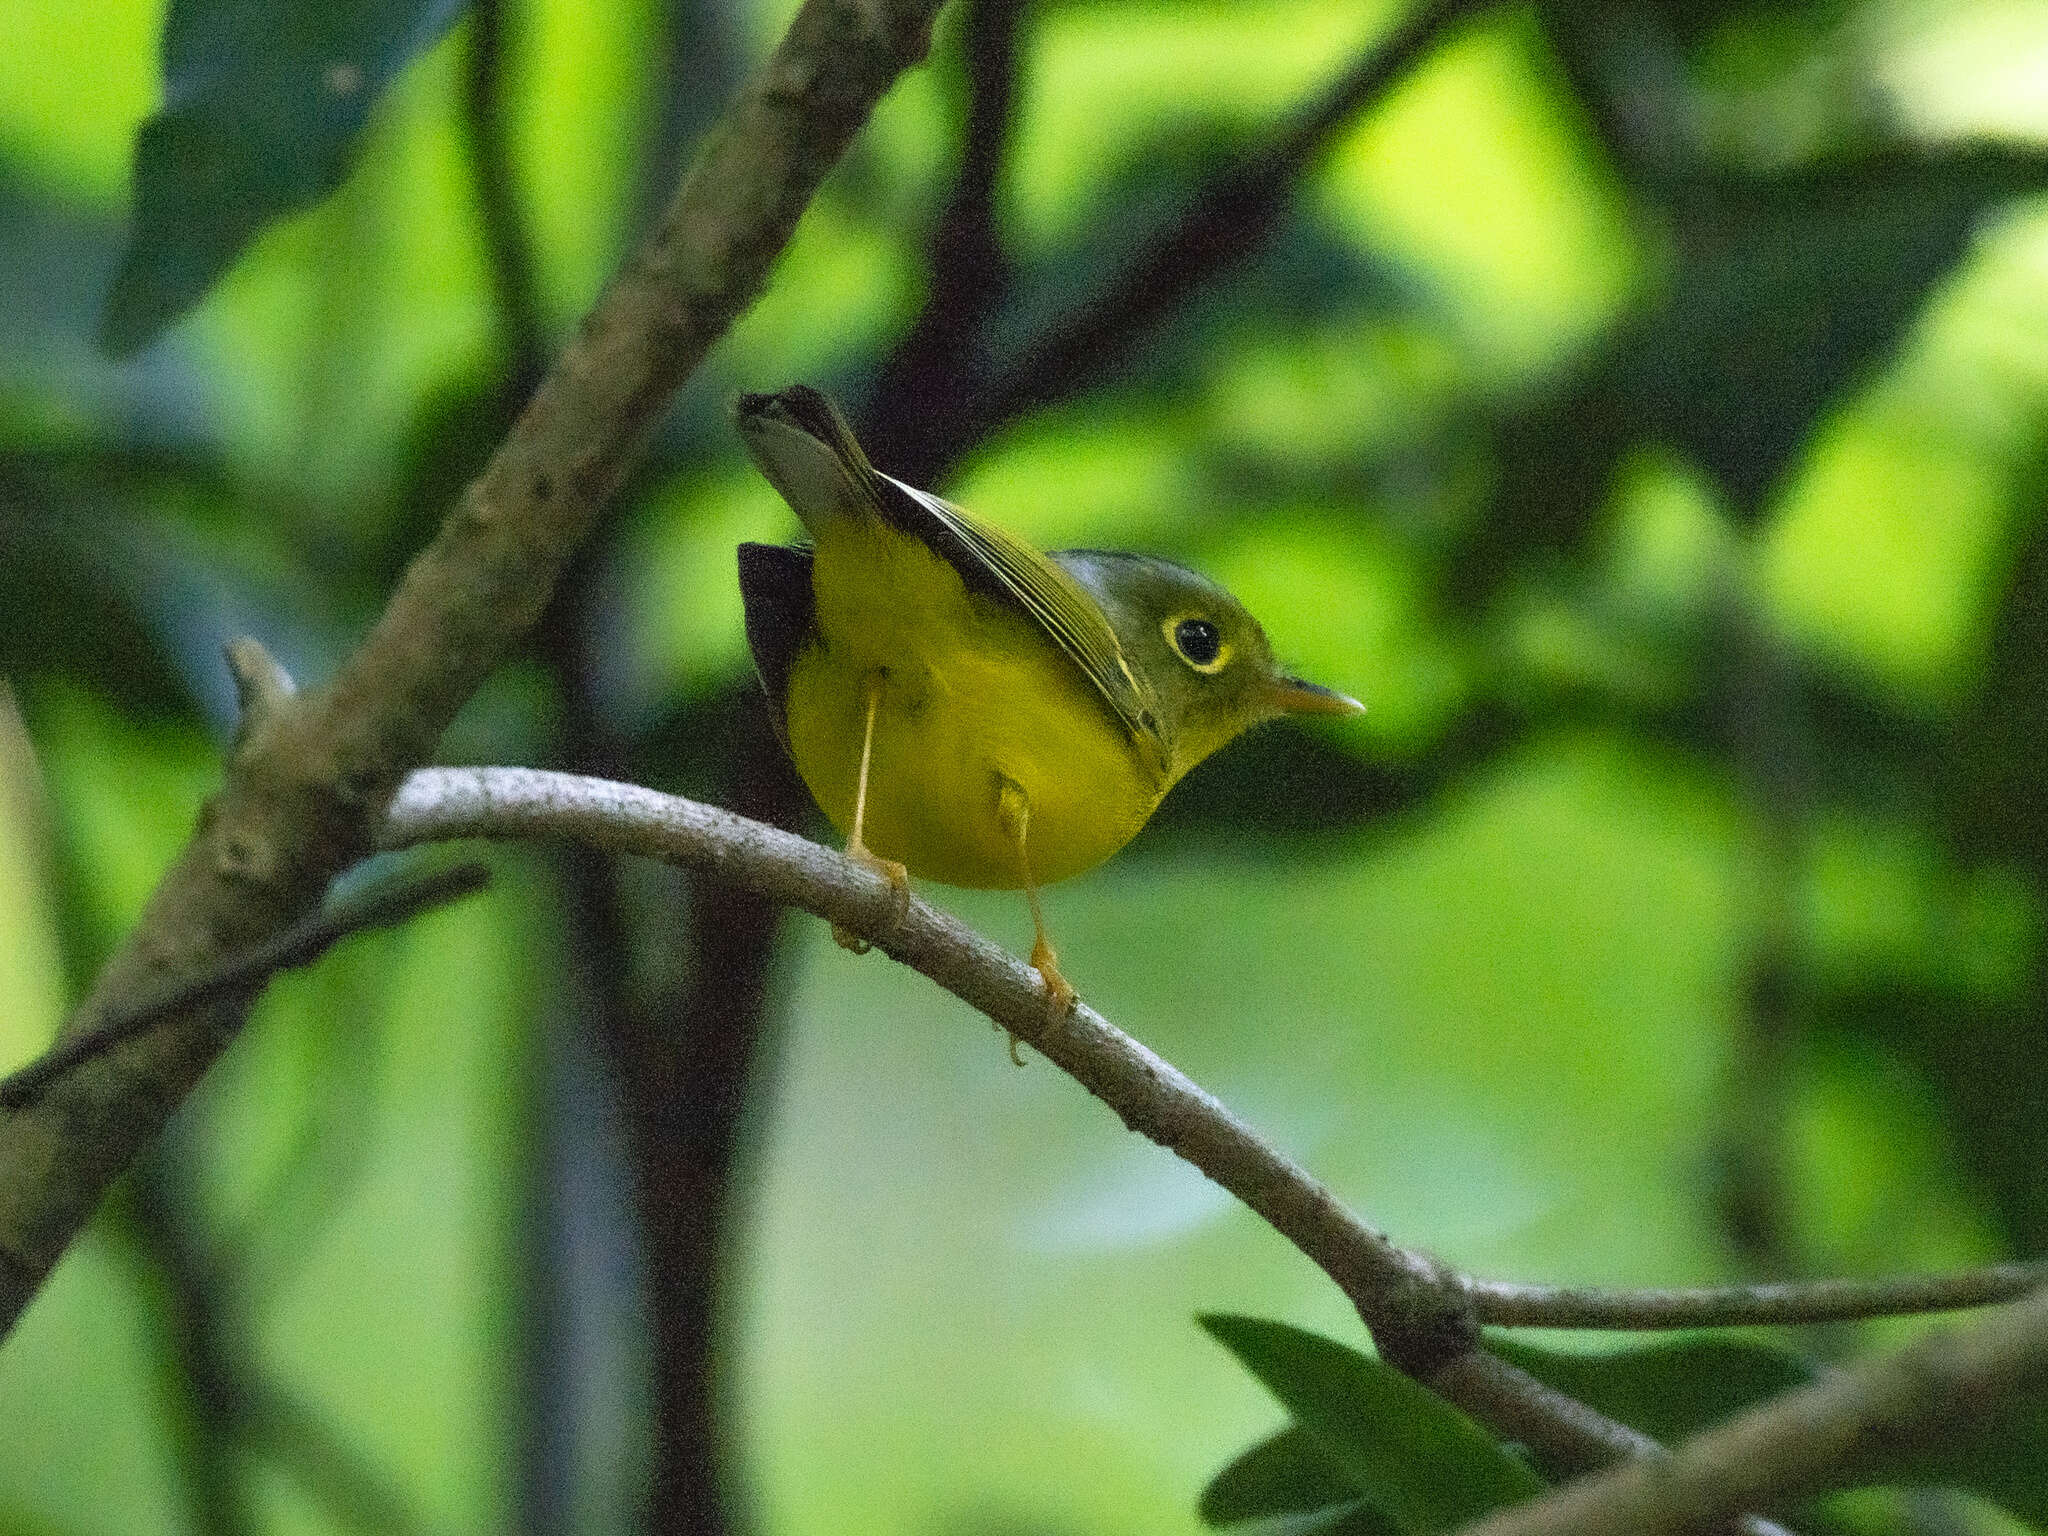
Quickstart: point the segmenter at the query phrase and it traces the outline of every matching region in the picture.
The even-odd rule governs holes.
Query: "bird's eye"
[[[1172,645],[1189,664],[1204,672],[1213,671],[1223,665],[1224,647],[1220,631],[1214,623],[1204,618],[1189,617],[1181,619],[1171,627]]]

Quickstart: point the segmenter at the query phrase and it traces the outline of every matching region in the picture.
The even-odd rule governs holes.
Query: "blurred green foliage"
[[[1395,23],[1390,2],[1064,3],[1024,7],[1005,71],[996,4],[947,11],[928,66],[907,76],[816,200],[767,295],[686,389],[543,632],[458,721],[445,756],[591,766],[733,803],[774,790],[741,641],[731,546],[791,529],[725,425],[734,392],[812,379],[964,501],[1042,543],[1141,547],[1201,565],[1241,593],[1291,661],[1370,703],[1356,726],[1259,734],[1201,769],[1125,858],[1047,897],[1082,994],[1221,1094],[1382,1227],[1467,1269],[1517,1278],[1646,1283],[1941,1266],[2048,1248],[2044,747],[2047,743],[2048,9],[2035,0],[1555,0],[1488,13],[1343,122],[1267,211],[1206,232],[1214,273],[974,421],[1010,368]],[[305,679],[327,674],[508,421],[543,343],[572,324],[790,7],[721,0],[528,0],[467,19],[390,81],[331,196],[262,230],[195,310],[121,364],[92,345],[129,242],[199,227],[135,143],[159,102],[160,5],[22,0],[0,76],[0,1043],[6,1067],[39,1049],[186,836],[232,724],[221,642],[254,632]],[[694,938],[720,899],[643,871],[602,872],[617,930],[594,950],[588,869],[511,854],[495,893],[289,977],[0,1352],[0,1528],[47,1532],[627,1529],[669,1420],[651,1344],[678,1298],[647,1290],[607,1007],[688,1039],[726,977]],[[680,1103],[739,1139],[705,1396],[729,1503],[767,1533],[1192,1533],[1201,1488],[1279,1416],[1190,1319],[1223,1309],[1357,1337],[1341,1298],[1280,1240],[1037,1062],[1023,1073],[951,998],[794,923],[773,949],[747,1093]],[[1881,1497],[1834,1513],[1857,1531],[1999,1530],[1987,1506]],[[931,241],[980,164],[989,192],[974,240]],[[972,922],[1021,944],[1018,902],[938,892]],[[483,113],[502,131],[512,220],[493,229]],[[1007,135],[964,132],[995,79],[1011,89]],[[1791,1341],[1824,1356],[1892,1335],[1872,1329]]]

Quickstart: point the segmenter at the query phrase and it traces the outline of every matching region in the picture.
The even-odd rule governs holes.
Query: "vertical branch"
[[[880,462],[909,464],[924,451],[924,425],[933,413],[951,410],[964,387],[985,370],[986,324],[1008,298],[1013,276],[999,233],[998,194],[1012,139],[1021,36],[1030,8],[1023,0],[968,0],[960,24],[966,92],[960,164],[952,191],[931,235],[927,251],[928,295],[915,323],[883,365],[873,395],[888,408],[869,411],[861,436]]]
[[[718,1460],[725,1437],[719,1379],[722,1273],[744,1158],[743,1103],[765,1060],[770,977],[782,924],[782,907],[726,882],[695,878],[681,943],[689,967],[679,994],[661,1009],[612,1016],[618,1032],[608,1034],[628,1112],[652,1314],[656,1439],[651,1498],[664,1529],[717,1536],[739,1523],[734,1499],[717,1497],[727,1478]],[[1028,6],[1006,0],[972,0],[962,22],[968,87],[959,175],[931,240],[927,300],[910,332],[883,368],[877,396],[891,405],[869,428],[886,437],[888,422],[917,423],[922,406],[958,390],[975,329],[1006,295],[1010,272],[996,231],[996,190],[1007,155],[1020,35]],[[724,802],[751,818],[790,828],[801,822],[809,801],[771,732],[757,691],[747,686],[739,703],[741,730],[730,756],[732,783]]]
[[[734,1497],[724,1499],[723,1524],[714,1495],[731,1484],[720,1457],[730,1438],[723,1409],[720,1364],[723,1281],[745,1156],[743,1108],[768,1052],[770,976],[784,917],[782,905],[720,880],[695,877],[682,941],[690,970],[666,1005],[634,1020],[636,1035],[623,1042],[621,1073],[633,1130],[650,1293],[655,1298],[653,1378],[658,1434],[653,1482],[656,1508],[667,1517],[663,1529],[706,1534],[741,1525]],[[770,733],[762,704],[750,691],[741,704],[741,732],[725,802],[742,814],[787,827],[800,822],[808,800]]]
[[[602,1055],[624,1132],[629,1186],[640,1255],[639,1291],[645,1297],[653,1415],[647,1513],[652,1528],[692,1536],[722,1536],[731,1529],[710,1451],[709,1359],[694,1359],[677,1380],[667,1363],[686,1350],[675,1337],[703,1302],[690,1261],[676,1255],[679,1204],[686,1220],[701,1198],[693,1180],[679,1184],[673,1173],[680,1126],[713,1112],[722,1087],[696,1079],[684,1054],[694,1017],[634,988],[632,929],[615,862],[587,848],[568,847],[555,854],[581,1026]],[[576,561],[537,637],[562,707],[555,752],[581,772],[617,772],[625,748],[604,721],[594,696],[598,556]],[[538,1331],[531,1340],[537,1387],[564,1387],[561,1342],[548,1326],[565,1303],[558,1267],[542,1262],[535,1279]],[[536,1401],[536,1432],[558,1438],[565,1432],[561,1414]],[[558,1158],[592,1158],[594,1149],[560,1147]],[[565,1067],[558,1047],[549,1068],[559,1079]],[[541,1109],[552,1121],[559,1111],[550,1093]],[[560,1212],[549,1212],[549,1228],[558,1228]]]
[[[569,1104],[591,1090],[582,1040],[601,1050],[624,1033],[630,955],[608,862],[581,848],[554,851],[569,966],[561,996],[569,1020],[537,1014],[522,1114],[531,1132],[519,1172],[524,1204],[516,1256],[519,1472],[516,1517],[525,1536],[549,1536],[572,1529],[576,1518],[582,1359],[572,1318],[589,1300],[579,1295],[576,1267],[564,1258],[574,1238],[560,1190],[581,1181],[570,1170],[605,1161],[602,1149],[571,1129]],[[541,376],[545,342],[532,242],[512,170],[505,87],[514,63],[506,0],[474,0],[464,81],[463,118],[498,328],[510,360],[499,396],[507,421]],[[586,772],[617,772],[616,754],[602,729],[589,687],[595,660],[584,643],[592,628],[593,571],[601,556],[588,546],[572,560],[535,633],[535,649],[551,677],[560,710],[553,757]]]
[[[161,1288],[159,1337],[166,1349],[166,1382],[179,1398],[171,1414],[195,1527],[204,1536],[238,1536],[256,1529],[239,1469],[236,1427],[240,1412],[228,1318],[236,1301],[203,1257],[195,1236],[189,1148],[175,1140],[157,1147],[138,1165],[125,1209],[137,1245]]]
[[[638,183],[628,213],[634,232],[654,221],[689,149],[730,96],[743,70],[734,38],[734,10],[723,0],[662,0],[656,9],[649,51],[656,57],[657,83],[636,171]]]
[[[465,61],[462,116],[497,319],[511,356],[511,393],[522,400],[538,382],[546,363],[545,331],[532,246],[514,182],[505,93],[512,62],[505,0],[473,0]]]
[[[1746,570],[1725,577],[1716,612],[1728,661],[1723,723],[1757,830],[1746,870],[1745,948],[1739,978],[1740,1011],[1712,1164],[1712,1194],[1722,1230],[1748,1269],[1777,1277],[1797,1270],[1796,1236],[1788,1230],[1789,1206],[1783,1158],[1800,1031],[1801,949],[1796,899],[1799,864],[1811,814],[1813,770],[1808,732],[1799,713],[1797,686],[1752,599]]]

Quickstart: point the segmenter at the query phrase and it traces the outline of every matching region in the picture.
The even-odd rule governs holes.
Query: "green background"
[[[1639,1284],[1935,1267],[2038,1251],[2048,1233],[2041,972],[2048,609],[2040,520],[2048,397],[2048,6],[2015,3],[1645,4],[1494,12],[1333,136],[1255,252],[1047,403],[985,435],[939,489],[1042,544],[1137,547],[1194,563],[1234,588],[1301,672],[1368,701],[1355,724],[1273,727],[1205,767],[1125,856],[1046,895],[1067,973],[1092,1004],[1214,1091],[1398,1240],[1497,1278]],[[151,1163],[75,1248],[0,1354],[0,1528],[28,1533],[630,1528],[650,1446],[646,1320],[614,1105],[582,1020],[557,862],[508,851],[492,893],[278,981]],[[91,341],[123,243],[134,132],[157,105],[158,6],[15,0],[0,93],[0,1068],[35,1055],[189,832],[232,723],[220,644],[255,632],[305,680],[327,675],[499,431],[522,361],[492,289],[461,105],[471,20],[397,76],[334,194],[265,231],[196,311],[119,364]],[[1281,1415],[1191,1317],[1241,1311],[1358,1339],[1339,1294],[1268,1230],[1034,1057],[1018,1072],[986,1023],[912,973],[842,953],[804,918],[784,925],[745,1109],[715,1377],[730,1505],[767,1533],[1191,1533],[1200,1486]],[[494,677],[442,746],[446,761],[567,762],[592,719],[633,775],[724,799],[751,692],[730,548],[794,532],[723,419],[735,392],[810,379],[908,443],[922,426],[875,379],[925,303],[929,237],[959,161],[965,13],[955,10],[809,211],[767,294],[689,385],[578,579],[576,676],[540,648]],[[1394,6],[1282,3],[1036,5],[1023,20],[1013,135],[995,206],[1015,299],[960,351],[1012,352],[1389,27]],[[740,69],[777,36],[786,7],[524,0],[507,8],[506,123],[544,337],[574,323]],[[628,870],[634,943],[612,981],[660,996],[689,896]],[[210,1407],[190,1357],[178,1266],[220,1302],[212,1348],[251,1393],[238,1417]],[[1020,898],[926,892],[1019,951],[1029,935]],[[1854,1505],[1870,1530],[1934,1530],[1924,1500]],[[1951,1503],[1942,1529],[1998,1530],[1987,1507]],[[1875,1329],[1801,1341],[1832,1355],[1890,1336]]]

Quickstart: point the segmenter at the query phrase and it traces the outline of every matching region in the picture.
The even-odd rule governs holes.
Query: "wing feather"
[[[787,698],[789,675],[800,650],[815,640],[815,602],[812,584],[813,555],[809,549],[742,542],[737,551],[746,636],[769,707],[769,717],[778,740],[788,749]]]
[[[969,589],[1011,606],[1035,622],[1082,671],[1131,735],[1163,765],[1168,757],[1156,693],[1132,668],[1110,623],[1092,597],[1069,573],[1021,540],[957,506],[874,470],[837,408],[820,391],[797,384],[778,393],[743,395],[736,410],[741,433],[758,465],[813,531],[833,518],[874,516],[925,545],[954,568]],[[781,679],[775,665],[762,664],[762,676],[772,695]],[[765,555],[756,555],[756,580],[765,585],[772,574]],[[755,640],[756,661],[762,660],[763,645]],[[750,595],[749,614],[759,606]]]
[[[938,497],[876,472],[881,512],[891,522],[925,541],[959,570],[970,588],[989,591],[1023,611],[1074,661],[1134,737],[1165,756],[1155,692],[1131,667],[1116,634],[1097,604],[1068,572],[1015,536]]]

